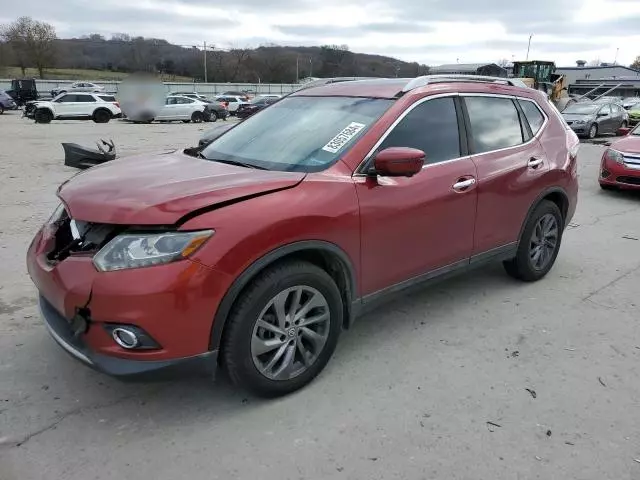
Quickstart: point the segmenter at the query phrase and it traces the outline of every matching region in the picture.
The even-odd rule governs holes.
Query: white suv
[[[86,120],[90,119],[97,123],[107,123],[112,118],[121,116],[121,110],[119,104],[113,95],[94,93],[66,93],[58,96],[50,101],[37,101],[32,108],[33,117],[37,123],[48,123],[54,120],[73,119],[82,120]]]

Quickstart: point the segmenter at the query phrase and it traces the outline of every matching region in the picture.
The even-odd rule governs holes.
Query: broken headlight
[[[159,265],[168,263],[188,257],[200,248],[213,234],[212,230],[184,232],[144,233],[137,234],[133,233],[121,234],[114,238],[95,255],[93,262],[98,271],[110,271]]]

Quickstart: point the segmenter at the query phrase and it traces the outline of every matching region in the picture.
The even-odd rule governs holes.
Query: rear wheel
[[[191,121],[194,123],[200,123],[202,122],[204,118],[203,113],[199,111],[194,111],[191,117]]]
[[[598,130],[598,128],[597,124],[593,124],[590,128],[588,132],[588,137],[589,139],[593,139],[597,136]]]
[[[53,115],[51,111],[47,109],[38,109],[35,113],[34,118],[36,123],[46,124],[51,122],[53,119]]]
[[[339,289],[333,280],[324,270],[308,262],[295,261],[274,266],[261,274],[249,285],[232,310],[225,328],[222,350],[222,359],[232,381],[260,396],[272,397],[287,394],[303,387],[316,377],[329,361],[336,346],[342,325],[343,305]]]
[[[96,123],[107,123],[109,122],[111,118],[111,113],[103,109],[99,109],[101,110],[96,110],[93,115],[93,121]]]
[[[507,273],[517,279],[529,282],[541,279],[549,272],[555,262],[560,247],[564,223],[560,210],[555,203],[545,200],[537,206],[527,222],[519,242],[517,253],[514,259],[504,262]]]

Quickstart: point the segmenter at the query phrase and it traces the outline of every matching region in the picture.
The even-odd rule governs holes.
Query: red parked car
[[[612,143],[610,147],[604,153],[601,162],[599,181],[601,188],[606,189],[640,189],[640,123],[632,130],[626,128],[622,128],[618,131],[625,136]]]
[[[576,168],[578,140],[542,92],[509,85],[507,79],[427,76],[411,80],[391,79],[343,82],[299,91],[264,109],[214,140],[195,158],[181,152],[113,161],[77,175],[59,187],[60,206],[37,234],[28,250],[28,270],[40,293],[41,310],[50,333],[67,352],[97,370],[124,377],[183,368],[213,370],[220,361],[236,383],[266,397],[288,393],[310,382],[327,365],[343,329],[349,328],[355,317],[382,299],[412,286],[493,261],[503,261],[508,274],[527,282],[543,278],[555,263],[564,230],[576,208],[578,186]]]

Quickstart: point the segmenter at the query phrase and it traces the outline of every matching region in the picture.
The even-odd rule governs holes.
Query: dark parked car
[[[568,106],[562,113],[563,116],[567,123],[577,135],[586,137],[592,139],[601,134],[616,133],[619,128],[627,126],[629,121],[628,113],[624,110],[622,106],[616,103],[608,103],[604,104],[589,102],[580,102]]]
[[[4,113],[5,110],[13,110],[18,108],[17,104],[12,97],[8,95],[4,90],[0,90],[0,114]]]
[[[6,91],[7,94],[13,98],[13,99],[19,107],[25,105],[29,101],[33,101],[38,99],[38,93],[35,79],[14,79],[11,83],[11,89]]]
[[[253,100],[247,104],[240,104],[236,112],[236,116],[242,119],[247,118],[252,115],[272,104],[277,102],[281,98],[267,97],[262,97]]]
[[[56,191],[62,202],[28,246],[27,268],[38,290],[43,319],[54,340],[79,361],[108,374],[125,377],[184,369],[192,373],[199,367],[210,374],[220,360],[234,383],[266,397],[286,394],[307,385],[328,363],[344,330],[349,328],[356,316],[397,292],[490,262],[503,262],[507,274],[527,282],[540,280],[550,271],[560,250],[563,233],[575,212],[578,190],[577,165],[578,140],[542,91],[504,84],[508,79],[426,77],[343,82],[298,91],[226,131],[194,157],[180,151],[105,163],[69,179]],[[394,324],[376,326],[393,334]],[[377,353],[363,350],[361,357]]]

